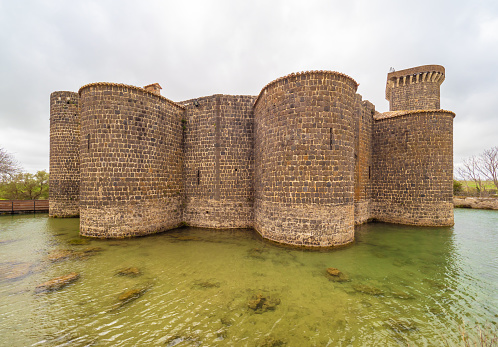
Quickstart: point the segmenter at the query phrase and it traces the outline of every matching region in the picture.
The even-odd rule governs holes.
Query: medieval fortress
[[[176,103],[160,95],[160,86],[156,83],[143,88],[115,83],[92,83],[81,87],[78,93],[62,91],[52,93],[50,102],[50,217],[80,216],[80,235],[105,238],[117,238],[152,234],[185,225],[213,228],[253,228],[266,239],[287,244],[315,247],[341,245],[354,241],[354,226],[372,220],[411,225],[430,226],[453,226],[452,184],[453,156],[453,112],[440,109],[440,86],[445,78],[445,69],[437,64],[388,73],[385,98],[391,103],[389,112],[377,113],[374,105],[357,94],[357,82],[345,74],[329,71],[310,71],[291,74],[268,83],[257,96],[219,94]]]

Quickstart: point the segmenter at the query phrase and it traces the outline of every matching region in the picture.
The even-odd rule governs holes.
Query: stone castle
[[[63,91],[51,93],[50,104],[50,217],[80,216],[80,234],[91,237],[116,238],[152,234],[185,225],[213,228],[254,228],[263,238],[282,243],[302,246],[325,247],[346,244],[354,240],[354,226],[372,220],[419,226],[453,226],[452,184],[453,156],[453,112],[440,109],[440,86],[445,77],[445,69],[437,64],[388,73],[385,98],[390,102],[390,112],[376,113],[374,105],[357,94],[357,82],[345,74],[329,71],[311,71],[291,74],[277,79],[266,85],[257,96],[219,94],[176,103],[160,95],[160,86],[156,83],[143,88],[117,83],[92,83],[81,87],[78,93]]]

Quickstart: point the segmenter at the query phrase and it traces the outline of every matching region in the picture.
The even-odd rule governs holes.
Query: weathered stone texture
[[[213,95],[208,97],[185,101],[181,103],[187,107],[184,121],[185,141],[184,151],[185,157],[185,174],[184,178],[185,190],[185,201],[183,213],[183,219],[189,225],[202,227],[221,228],[242,228],[253,227],[253,187],[254,167],[253,144],[253,122],[254,118],[252,108],[255,97],[249,96]]]
[[[56,92],[51,95],[51,117],[50,216],[70,216],[80,214],[80,232],[84,235],[98,237],[124,237],[150,234],[170,229],[185,223],[192,226],[216,228],[254,228],[266,239],[299,246],[324,247],[346,244],[354,240],[354,226],[373,219],[402,224],[440,226],[453,225],[452,186],[452,130],[454,113],[439,109],[439,87],[444,80],[445,68],[436,64],[388,73],[386,97],[390,102],[390,112],[377,113],[374,105],[356,94],[357,84],[351,77],[333,71],[311,71],[288,75],[267,84],[257,97],[219,94],[175,103],[160,95],[161,85],[154,83],[143,88],[111,83],[94,83],[82,87],[78,93]]]
[[[50,145],[49,212],[49,216],[54,217],[74,217],[79,215],[80,160],[79,145],[80,126],[79,121],[78,94],[73,92],[65,91],[59,91],[51,93],[50,100]]]
[[[81,141],[80,145],[81,161],[80,233],[87,236],[104,237],[121,237],[141,235],[162,231],[181,225],[182,181],[182,118],[184,108],[162,97],[138,88],[119,84],[95,83],[80,88],[81,112]]]
[[[364,223],[371,218],[370,207],[372,182],[371,178],[372,162],[372,137],[373,115],[375,112],[375,106],[368,101],[362,101],[361,95],[356,94],[354,125],[354,199],[355,211],[354,216],[355,224],[360,224]]]
[[[374,158],[372,213],[375,218],[381,221],[404,224],[432,226],[453,225],[452,185],[453,153],[452,143],[453,133],[453,112],[438,110],[409,112],[392,118],[383,118],[380,113],[373,125],[373,160]]]
[[[433,110],[440,109],[440,86],[445,78],[445,70],[442,66],[436,65],[428,65],[394,72],[388,74],[388,79],[386,87],[386,98],[390,103],[390,111],[407,110]]]
[[[353,178],[354,140],[354,111],[357,83],[349,77],[340,73],[318,71],[290,75],[272,82],[262,90],[255,105],[255,211],[255,228],[263,237],[290,244],[308,246],[329,246],[351,242],[354,236]]]

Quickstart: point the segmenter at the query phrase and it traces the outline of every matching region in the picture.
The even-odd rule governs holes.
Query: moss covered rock
[[[72,272],[72,273],[62,276],[54,278],[50,280],[35,287],[35,292],[38,293],[43,292],[47,292],[59,290],[76,281],[81,277],[77,272]]]
[[[270,297],[270,296],[263,295],[262,293],[257,293],[259,294],[254,295],[248,303],[248,307],[256,313],[260,314],[265,312],[267,311],[271,311],[276,309],[276,306],[280,304],[280,299]]]

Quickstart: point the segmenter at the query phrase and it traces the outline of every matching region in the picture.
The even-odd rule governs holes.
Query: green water
[[[260,240],[252,230],[222,231],[186,228],[148,237],[124,240],[95,240],[78,237],[78,219],[50,219],[45,215],[0,216],[0,346],[131,346],[135,345],[192,346],[346,346],[451,345],[460,344],[460,329],[465,328],[468,335],[474,336],[480,327],[495,333],[498,325],[498,211],[455,209],[455,227],[447,228],[416,228],[385,224],[367,224],[356,229],[356,244],[339,250],[320,252],[284,248]],[[80,273],[79,280],[60,290],[46,293],[34,293],[36,285],[71,272]],[[249,302],[256,300],[258,293],[273,305],[268,311],[250,309]],[[142,289],[141,296],[125,304],[119,304],[119,295],[130,289]],[[49,260],[56,250],[74,250],[78,256],[56,262]],[[338,283],[325,274],[328,267],[338,268],[350,280]],[[135,277],[115,275],[118,270],[135,266],[142,273]],[[72,245],[78,239],[89,240],[88,244]]]

